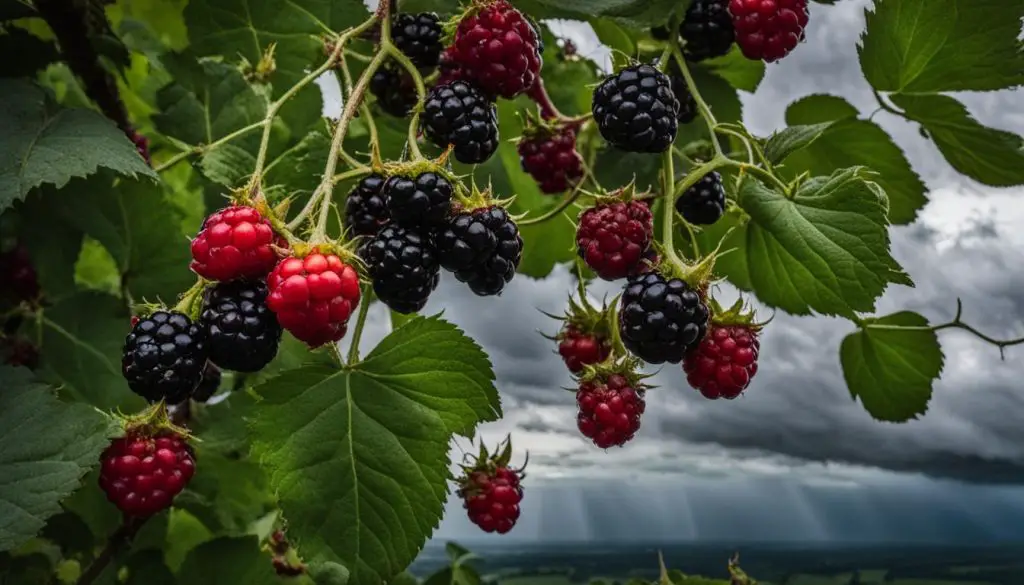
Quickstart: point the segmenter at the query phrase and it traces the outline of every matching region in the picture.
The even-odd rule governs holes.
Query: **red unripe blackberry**
[[[621,446],[633,438],[641,424],[641,416],[645,410],[644,389],[634,389],[625,376],[613,374],[604,381],[598,379],[582,382],[577,392],[577,403],[579,410],[577,418],[577,426],[581,433],[592,440],[598,447],[606,449],[615,446]]]
[[[459,80],[464,78],[464,73],[458,61],[454,47],[448,47],[441,53],[438,68],[439,74],[434,86],[439,86],[446,85],[453,81]]]
[[[206,218],[200,231],[191,244],[192,257],[191,268],[199,275],[210,280],[227,281],[239,278],[263,278],[271,271],[279,258],[274,248],[288,248],[284,238],[274,232],[269,220],[262,216],[256,208],[243,205],[233,205],[215,212]]]
[[[748,386],[758,370],[759,342],[757,333],[748,326],[738,325],[734,326],[713,326],[695,351],[684,359],[683,366],[689,384],[708,399],[736,399]]]
[[[542,192],[549,194],[561,193],[576,185],[584,173],[582,157],[576,149],[576,133],[570,128],[564,128],[552,133],[542,133],[520,140],[517,146],[522,168],[533,177],[540,187]]]
[[[341,339],[346,334],[348,321],[360,300],[360,287],[358,275],[353,267],[345,263],[337,255],[315,252],[303,258],[291,257],[282,260],[267,278],[268,290],[267,305],[277,316],[278,322],[298,339],[315,348]]]
[[[520,515],[520,505],[523,495],[519,472],[507,467],[499,467],[492,472],[482,471],[474,471],[464,478],[458,493],[463,500],[470,520],[485,532],[504,534],[510,531],[515,525]]]
[[[153,437],[129,435],[112,441],[100,456],[101,465],[99,484],[109,500],[113,503],[126,515],[146,518],[171,506],[172,501],[188,484],[195,472],[195,457],[192,449],[183,438],[168,432]]]
[[[603,339],[595,335],[582,332],[571,326],[566,326],[559,335],[558,352],[569,370],[573,373],[580,373],[586,365],[596,364],[606,359],[612,350],[608,339]]]
[[[611,281],[626,277],[635,269],[650,248],[653,237],[653,220],[648,204],[634,200],[599,205],[583,212],[579,219],[576,237],[578,255],[603,279]]]
[[[9,250],[0,254],[0,294],[17,303],[37,300],[40,294],[40,287],[36,270],[33,265],[32,260],[27,248],[23,244],[18,244]]]
[[[805,29],[809,21],[808,0],[730,0],[728,7],[736,33],[736,41],[745,57],[752,60],[762,60],[766,62],[774,62],[788,55],[805,37]]]
[[[394,19],[392,26],[392,39],[396,47],[409,58],[416,67],[425,70],[434,69],[438,64],[442,48],[443,30],[437,14],[432,12],[423,12],[418,14],[404,13],[399,13]]]
[[[453,44],[456,58],[465,74],[486,94],[510,99],[530,89],[539,77],[541,66],[540,42],[536,30],[526,17],[506,0],[495,0],[462,20],[459,24]]]

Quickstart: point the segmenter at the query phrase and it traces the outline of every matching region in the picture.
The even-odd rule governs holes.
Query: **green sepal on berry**
[[[193,321],[197,321],[202,307],[202,296],[210,282],[200,276],[190,288],[180,295],[175,305],[169,309],[167,305],[162,302],[148,302],[144,301],[132,304],[131,309],[134,324],[134,318],[144,319],[159,311],[166,311],[170,310],[182,313]]]
[[[569,307],[564,315],[556,315],[542,311],[541,312],[549,317],[564,323],[570,328],[583,333],[591,334],[603,338],[610,338],[614,329],[613,316],[613,308],[617,303],[618,297],[613,298],[611,305],[606,300],[599,309],[590,303],[585,295],[578,300],[570,294],[568,303]],[[561,334],[557,336],[550,336],[542,334],[545,338],[555,341],[560,340]]]
[[[651,199],[651,193],[646,191],[642,192],[638,192],[635,178],[626,185],[610,191],[605,191],[596,193],[586,192],[583,193],[593,198],[594,203],[594,207],[619,203],[628,203],[634,201],[645,201]]]
[[[492,475],[498,468],[508,468],[512,455],[512,447],[511,436],[507,435],[505,439],[498,444],[493,453],[488,450],[483,440],[480,441],[479,451],[475,456],[467,453],[465,459],[468,459],[468,464],[459,464],[465,476],[459,487],[465,489],[469,485],[468,477],[475,472],[483,472]],[[521,467],[515,470],[521,479],[525,477],[525,469],[528,463],[529,454],[527,452],[526,459]]]
[[[713,296],[706,299],[711,315],[711,324],[719,326],[743,326],[752,332],[756,332],[762,329],[774,319],[774,314],[768,320],[761,322],[755,322],[756,314],[741,295],[728,309],[723,308]]]
[[[126,415],[119,413],[113,415],[115,419],[123,430],[125,436],[135,436],[152,437],[167,433],[175,435],[184,440],[200,440],[194,438],[186,428],[174,424],[171,419],[165,402],[161,400],[149,406],[140,412],[132,415]]]
[[[493,190],[490,184],[482,191],[477,187],[475,181],[471,181],[469,190],[461,183],[456,184],[454,207],[463,212],[471,212],[478,209],[484,209],[496,207],[500,207],[507,210],[515,201],[516,195],[502,199],[498,199],[493,196]],[[512,220],[518,222],[528,215],[524,213],[519,215],[508,214]]]
[[[314,254],[335,255],[343,262],[350,265],[362,268],[365,264],[357,252],[359,244],[359,238],[347,239],[343,238],[324,242],[299,242],[288,251],[285,257],[293,257],[301,259]]]
[[[609,358],[602,362],[585,366],[583,371],[578,378],[580,383],[595,382],[593,381],[605,382],[613,376],[620,376],[626,380],[630,387],[638,391],[657,387],[643,382],[654,375],[642,373],[643,362],[639,358],[627,353],[613,353]],[[571,390],[575,392],[576,388]]]

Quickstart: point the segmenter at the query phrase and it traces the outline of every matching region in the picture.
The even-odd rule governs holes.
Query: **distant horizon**
[[[1019,541],[968,543],[958,543],[947,541],[904,541],[868,540],[803,541],[708,540],[646,541],[587,540],[575,541],[542,541],[526,542],[517,540],[501,541],[496,539],[478,538],[456,540],[450,539],[432,539],[427,542],[424,549],[444,549],[448,542],[453,542],[470,550],[484,548],[492,550],[505,548],[524,550],[534,548],[542,550],[579,548],[612,547],[619,549],[654,549],[667,547],[716,548],[732,548],[783,549],[789,551],[835,549],[867,549],[899,547],[906,549],[953,549],[964,550],[1024,547],[1024,541]]]

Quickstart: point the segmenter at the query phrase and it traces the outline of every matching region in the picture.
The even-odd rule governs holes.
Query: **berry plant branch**
[[[146,517],[132,517],[126,516],[122,523],[108,539],[103,549],[78,578],[75,585],[91,585],[103,572],[114,558],[123,550],[130,545],[134,537],[147,519]]]

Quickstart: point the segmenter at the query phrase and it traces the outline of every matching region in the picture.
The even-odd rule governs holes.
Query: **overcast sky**
[[[877,423],[847,394],[837,352],[851,325],[843,320],[778,315],[762,335],[761,368],[750,389],[738,401],[706,401],[688,387],[679,367],[666,366],[656,375],[639,436],[625,447],[602,452],[576,431],[574,394],[559,389],[572,383],[553,346],[536,331],[554,332],[558,325],[536,309],[561,314],[573,282],[566,270],[538,282],[518,275],[500,298],[478,298],[451,278],[445,278],[424,313],[441,311],[483,345],[494,363],[507,417],[482,429],[482,435],[491,445],[511,431],[516,448],[531,452],[521,525],[498,542],[530,541],[540,537],[571,541],[612,538],[630,540],[721,540],[972,541],[1024,539],[1024,347],[1009,349],[1003,362],[997,350],[955,330],[939,333],[947,361],[926,416],[903,425]],[[956,297],[963,298],[965,319],[995,337],[1024,336],[1024,189],[990,190],[956,174],[912,124],[882,112],[874,119],[894,136],[928,186],[931,200],[914,225],[894,230],[894,254],[916,282],[917,288],[892,287],[879,304],[879,314],[910,308],[937,322],[952,318]],[[771,65],[756,95],[743,94],[745,123],[760,136],[782,126],[785,106],[803,95],[825,92],[843,96],[866,113],[874,109],[873,97],[857,63],[856,46],[868,0],[845,0],[830,8],[812,3],[807,42],[779,64]],[[959,96],[983,124],[1024,134],[1024,90]],[[467,541],[481,538],[456,502],[449,502],[449,511],[435,538]],[[587,25],[554,22],[553,31],[572,38],[585,54],[601,61],[606,54]],[[388,331],[386,314],[376,307],[363,340],[367,351]],[[615,286],[596,285],[591,295],[614,294]]]

